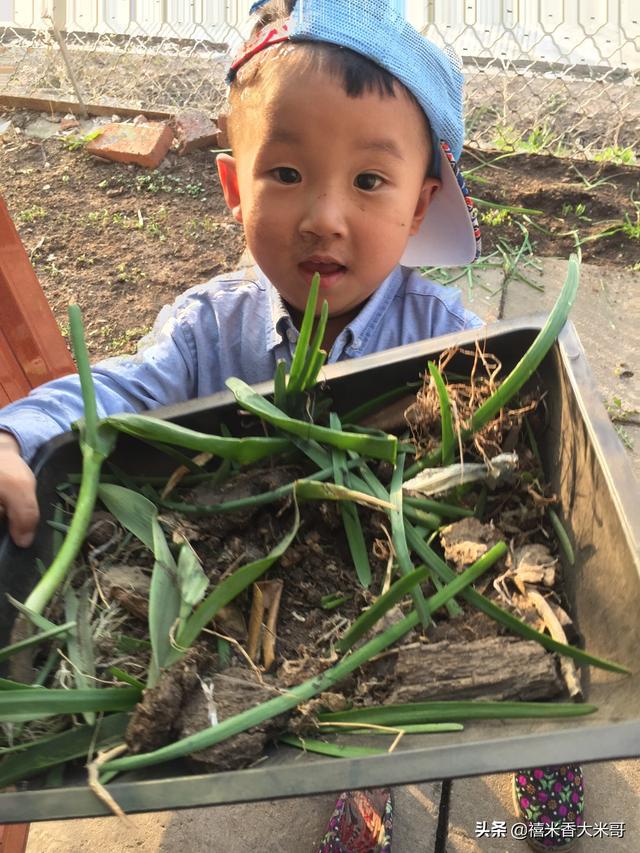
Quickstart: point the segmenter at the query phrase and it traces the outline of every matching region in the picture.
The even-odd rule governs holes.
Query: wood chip
[[[554,640],[566,644],[567,640],[564,630],[553,609],[547,601],[537,590],[527,589],[527,596],[538,612],[551,636]],[[561,671],[571,698],[582,699],[582,691],[579,672],[573,660],[561,655],[560,660]]]

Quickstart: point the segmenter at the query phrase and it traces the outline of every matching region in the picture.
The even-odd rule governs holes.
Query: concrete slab
[[[311,853],[321,837],[336,800],[335,794],[300,800],[296,799],[221,807],[162,812],[131,816],[129,829],[118,817],[32,824],[26,853],[94,853],[97,849],[104,853],[126,853],[131,850],[140,853],[161,853],[178,850],[194,853],[249,853],[260,850],[277,849],[286,853]]]
[[[57,135],[60,129],[58,124],[53,123],[43,117],[38,117],[29,123],[24,129],[24,133],[27,137],[39,140],[45,140]]]
[[[614,401],[619,401],[621,412],[630,412],[631,423],[622,424],[623,431],[634,445],[634,435],[640,443],[640,415],[634,415],[634,411],[640,411],[640,339],[636,333],[640,315],[640,272],[582,263],[580,288],[569,319],[574,323],[605,404],[614,405]],[[524,270],[528,278],[543,290],[537,290],[520,281],[511,279],[503,288],[503,271],[494,269],[474,271],[474,287],[461,287],[465,305],[487,322],[500,318],[510,319],[546,313],[551,309],[561,289],[567,271],[567,261],[563,259],[545,258],[536,260],[542,268],[539,272],[532,267]],[[640,480],[640,452],[629,454],[635,473]]]
[[[161,812],[131,816],[129,828],[116,817],[40,823],[31,826],[26,853],[94,853],[97,849],[103,853],[171,853],[175,850],[184,850],[190,853],[254,853],[258,851],[277,851],[281,853],[314,853],[333,810],[338,793],[313,797],[171,812]],[[412,853],[434,850],[441,788],[439,782],[394,789],[394,853]]]

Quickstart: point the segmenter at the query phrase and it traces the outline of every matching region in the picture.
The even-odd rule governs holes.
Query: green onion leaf
[[[132,687],[73,689],[51,689],[43,688],[26,691],[0,691],[0,722],[32,720],[38,720],[49,716],[80,713],[91,711],[122,711],[132,709],[141,697],[141,691]]]
[[[585,716],[593,713],[598,709],[594,705],[575,703],[496,701],[471,700],[467,701],[449,700],[396,705],[373,706],[344,711],[320,713],[317,718],[322,722],[361,723],[399,727],[409,724],[421,724],[430,722],[481,719],[516,719],[570,717]]]
[[[130,414],[109,416],[105,422],[117,430],[141,439],[154,441],[198,451],[208,452],[241,464],[250,464],[261,459],[287,450],[290,445],[288,440],[284,438],[255,437],[237,438],[210,435],[185,428],[181,426],[146,415]]]
[[[333,430],[307,422],[291,418],[271,403],[240,379],[231,376],[226,382],[227,387],[231,390],[239,404],[248,411],[280,429],[305,440],[316,440],[344,450],[352,450],[366,456],[385,460],[394,463],[397,451],[397,440],[396,436],[375,437],[357,433],[348,433]]]
[[[428,367],[429,371],[437,390],[440,405],[441,421],[441,443],[442,465],[447,466],[453,463],[454,459],[455,438],[452,419],[451,406],[448,393],[447,388],[438,368],[434,362],[428,361]]]
[[[311,752],[338,758],[358,758],[373,755],[385,754],[386,750],[376,748],[329,743],[320,740],[307,738],[302,738],[292,735],[281,735],[278,741],[306,752]],[[388,736],[394,733],[387,733]]]

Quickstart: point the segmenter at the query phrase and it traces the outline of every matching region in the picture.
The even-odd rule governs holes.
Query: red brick
[[[91,154],[106,159],[124,163],[134,163],[152,169],[157,168],[167,153],[173,140],[173,130],[169,125],[163,122],[151,122],[137,125],[120,123],[106,124],[101,135],[87,144],[86,149]]]
[[[186,110],[174,116],[174,125],[176,138],[178,142],[178,154],[183,155],[199,148],[216,145],[218,133],[218,129],[214,123],[204,112],[197,110]]]
[[[79,127],[80,125],[79,121],[74,117],[69,117],[65,116],[60,123],[60,130],[66,130]]]

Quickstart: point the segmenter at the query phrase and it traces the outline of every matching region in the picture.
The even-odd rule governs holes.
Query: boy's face
[[[269,86],[254,86],[246,92],[232,156],[219,155],[218,166],[225,197],[234,217],[243,224],[248,246],[256,262],[291,307],[303,311],[314,272],[321,273],[320,302],[326,297],[331,317],[345,316],[345,326],[351,312],[370,296],[398,263],[410,235],[416,233],[439,181],[425,177],[430,150],[422,113],[399,85],[395,98],[368,92],[357,98],[348,97],[338,80],[326,72],[308,68],[292,74],[291,61],[283,61],[280,69],[276,66]]]

